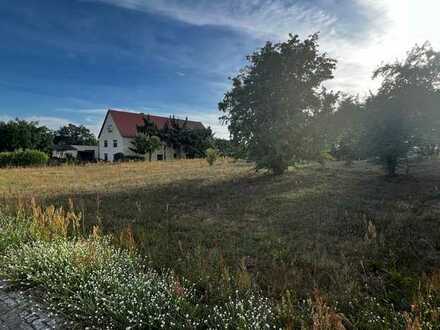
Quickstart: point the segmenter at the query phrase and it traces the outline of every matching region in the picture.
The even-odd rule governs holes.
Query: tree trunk
[[[151,163],[152,159],[152,152],[149,152],[149,160]]]
[[[387,170],[387,174],[389,177],[393,177],[396,176],[397,163],[397,159],[391,157],[387,159],[386,164]]]
[[[280,160],[278,161],[276,161],[271,164],[271,169],[274,175],[281,175],[287,170],[288,166],[284,161]]]

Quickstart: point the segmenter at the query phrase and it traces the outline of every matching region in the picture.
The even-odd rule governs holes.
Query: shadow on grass
[[[351,168],[335,167],[326,168],[312,167],[295,170],[278,177],[261,174],[250,174],[236,179],[212,182],[203,179],[179,180],[170,184],[159,184],[99,193],[60,195],[38,199],[43,204],[65,205],[70,197],[83,213],[86,230],[97,223],[107,232],[118,234],[129,226],[133,231],[140,251],[151,258],[156,266],[170,268],[195,281],[199,278],[221,276],[219,266],[246,270],[252,273],[259,286],[274,295],[292,286],[297,292],[309,292],[315,287],[341,292],[348,287],[356,287],[364,264],[373,261],[381,265],[401,263],[421,272],[440,265],[437,258],[440,247],[440,236],[431,230],[437,215],[416,214],[440,182],[440,175],[430,166],[424,166],[412,177],[404,177],[390,182],[383,179],[375,169],[366,168],[364,163]],[[369,222],[373,223],[377,236],[372,242],[365,239]],[[390,247],[394,250],[392,258],[383,252]],[[419,253],[423,248],[430,261]]]

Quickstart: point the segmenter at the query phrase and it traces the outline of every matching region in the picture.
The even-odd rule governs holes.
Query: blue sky
[[[289,32],[304,37],[320,30],[321,48],[339,61],[335,80],[327,85],[333,89],[363,95],[376,88],[377,82],[371,81],[371,72],[379,63],[404,57],[406,51],[415,44],[430,40],[434,46],[440,45],[439,24],[436,16],[440,9],[439,1],[429,0],[223,0],[1,0],[0,8],[0,121],[16,117],[37,120],[53,129],[70,122],[85,125],[97,133],[108,107],[166,115],[172,114],[202,121],[213,128],[218,136],[227,136],[226,130],[218,121],[217,104],[229,86],[228,77],[234,75],[243,64],[245,56],[268,40],[285,40]]]

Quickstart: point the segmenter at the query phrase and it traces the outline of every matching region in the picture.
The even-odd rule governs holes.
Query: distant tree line
[[[174,117],[170,117],[163,127],[159,129],[149,116],[145,116],[143,125],[137,126],[137,136],[133,139],[131,150],[138,154],[144,155],[148,154],[149,159],[151,162],[152,154],[162,146],[165,148],[171,148],[177,153],[177,158],[181,158],[183,153],[189,158],[198,158],[206,156],[206,150],[213,146],[214,142],[214,138],[211,128],[196,128],[188,127],[188,120],[179,120]]]
[[[55,131],[51,130],[45,126],[40,125],[35,121],[30,121],[22,120],[18,119],[7,121],[0,121],[0,152],[11,152],[19,150],[38,150],[47,153],[51,151],[54,145],[96,145],[97,141],[94,135],[86,127],[69,124]]]
[[[292,36],[285,42],[274,44],[269,42],[262,48],[247,57],[248,63],[232,81],[232,86],[219,104],[219,108],[224,114],[221,118],[228,126],[231,137],[228,147],[231,155],[255,161],[257,169],[266,168],[277,174],[283,173],[289,165],[304,161],[323,161],[330,156],[346,161],[348,165],[358,159],[371,159],[383,165],[387,175],[396,175],[397,170],[413,152],[424,156],[438,153],[440,139],[440,53],[433,50],[428,43],[413,48],[404,60],[381,66],[373,74],[373,78],[382,78],[380,88],[363,100],[340,92],[328,91],[322,84],[332,79],[337,61],[319,51],[318,38],[316,34],[302,41],[296,36]]]

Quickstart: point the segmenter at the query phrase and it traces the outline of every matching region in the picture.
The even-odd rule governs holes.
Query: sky
[[[433,47],[440,50],[440,0],[178,0],[0,0],[0,121],[18,117],[28,120],[35,120],[55,130],[66,123],[83,124],[97,134],[108,108],[124,109],[132,111],[199,120],[212,127],[217,137],[228,137],[227,128],[219,123],[217,104],[231,85],[228,77],[234,76],[245,63],[245,56],[263,45],[268,40],[276,42],[286,40],[290,33],[299,35],[302,39],[316,32],[320,32],[320,49],[338,60],[335,79],[325,84],[330,89],[364,96],[377,88],[379,82],[371,80],[372,72],[381,64],[404,58],[407,51],[415,45],[430,41]]]

